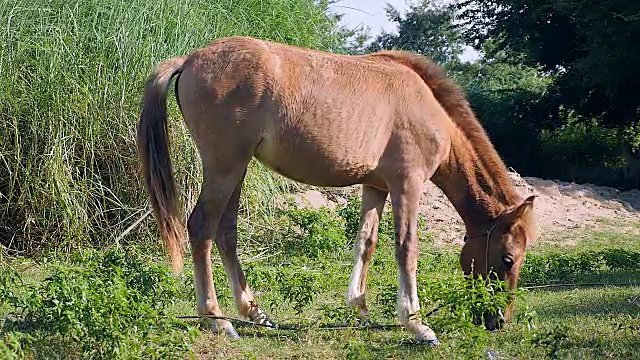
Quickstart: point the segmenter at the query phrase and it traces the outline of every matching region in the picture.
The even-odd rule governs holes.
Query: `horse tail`
[[[176,189],[175,182],[172,172],[172,165],[169,152],[169,145],[167,129],[167,93],[169,84],[172,78],[182,72],[186,57],[175,57],[162,62],[147,79],[142,107],[137,132],[137,139],[138,153],[141,161],[144,181],[158,223],[160,234],[165,246],[168,250],[174,272],[181,272],[183,265],[183,257],[185,250],[184,226],[181,221],[179,211],[176,202]]]

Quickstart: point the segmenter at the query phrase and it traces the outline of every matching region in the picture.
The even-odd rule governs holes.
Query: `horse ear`
[[[528,197],[519,205],[505,214],[503,222],[509,226],[512,225],[526,214],[533,209],[533,202],[537,195],[532,195]]]

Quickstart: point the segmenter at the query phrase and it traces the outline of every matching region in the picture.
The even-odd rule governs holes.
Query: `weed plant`
[[[45,281],[32,284],[23,284],[18,274],[10,268],[3,268],[0,277],[0,302],[10,310],[11,316],[7,317],[2,325],[4,337],[4,346],[0,348],[7,355],[36,355],[40,358],[180,358],[190,351],[190,346],[199,330],[170,316],[169,310],[177,299],[184,296],[184,285],[172,277],[166,265],[144,264],[139,258],[121,251],[111,251],[104,254],[84,257],[74,264],[56,265]]]

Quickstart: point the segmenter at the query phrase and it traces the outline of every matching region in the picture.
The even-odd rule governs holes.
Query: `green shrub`
[[[322,208],[317,210],[311,209],[291,209],[283,210],[282,215],[286,218],[285,233],[286,239],[284,241],[285,251],[291,254],[303,255],[316,259],[324,255],[328,256],[342,254],[348,244],[354,241],[345,237],[345,224],[343,220],[335,215],[329,208]]]
[[[640,268],[640,252],[621,249],[612,248],[601,251],[602,258],[609,268],[613,270],[633,270],[638,271]]]
[[[397,294],[398,286],[397,282],[393,284],[387,283],[379,287],[379,291],[376,296],[376,311],[378,311],[384,316],[388,318],[393,318],[397,316]]]
[[[540,135],[540,146],[544,157],[558,166],[557,171],[561,170],[560,165],[564,164],[565,169],[568,165],[575,167],[604,167],[613,169],[623,167],[625,163],[621,149],[625,139],[619,130],[601,127],[595,120],[584,122],[578,122],[570,116],[566,124],[553,130],[543,130]]]
[[[361,213],[361,196],[350,196],[345,204],[339,205],[337,210],[337,214],[345,221],[345,237],[351,241],[355,241],[358,235]]]
[[[476,279],[460,275],[444,279],[424,278],[419,284],[419,292],[422,312],[425,316],[438,308],[428,319],[429,323],[439,330],[446,331],[475,331],[476,326],[474,322],[479,315],[487,313],[497,314],[506,307],[513,295],[508,291],[505,283],[501,281],[480,278]]]
[[[173,318],[167,311],[179,294],[181,286],[173,277],[166,266],[145,264],[139,258],[121,251],[111,251],[101,256],[94,256],[81,264],[57,266],[45,280],[32,285],[23,285],[11,269],[3,269],[1,276],[0,300],[16,314],[14,319],[4,321],[5,338],[10,340],[0,351],[23,352],[41,357],[118,358],[140,357],[149,358],[181,358],[188,353],[197,330]]]
[[[316,297],[320,290],[317,281],[317,275],[310,271],[302,267],[297,266],[283,267],[277,275],[277,280],[279,284],[279,292],[285,301],[292,305],[296,315],[301,315],[305,308],[311,304]]]
[[[531,253],[527,254],[525,263],[522,268],[519,282],[519,286],[534,285],[543,285],[552,283],[571,282],[578,282],[584,279],[611,272],[620,271],[637,271],[640,260],[640,252],[622,249],[605,249],[599,250],[570,253],[554,253],[546,255]]]
[[[421,310],[420,314],[427,323],[439,332],[443,331],[447,332],[458,331],[474,332],[477,328],[473,321],[478,314],[489,313],[498,313],[499,310],[504,309],[513,295],[506,290],[506,284],[502,281],[478,279],[464,276],[459,273],[444,277],[437,277],[429,276],[429,272],[423,272],[421,268],[418,280],[418,287]],[[388,282],[379,287],[375,300],[375,306],[372,310],[379,312],[386,318],[396,318],[397,281],[392,283]]]
[[[560,325],[559,327],[546,330],[542,330],[533,334],[531,338],[526,340],[533,345],[544,349],[548,358],[553,359],[557,359],[562,354],[566,353],[565,349],[569,347],[571,339],[570,336],[570,327],[566,325]]]
[[[354,339],[349,341],[343,346],[346,351],[346,359],[351,360],[371,359],[374,356],[368,351],[367,346],[360,340]]]

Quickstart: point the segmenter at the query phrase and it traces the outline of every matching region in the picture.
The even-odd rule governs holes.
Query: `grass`
[[[146,211],[147,201],[138,177],[134,135],[143,80],[159,60],[199,48],[219,36],[250,35],[309,47],[339,51],[341,34],[326,11],[327,3],[308,0],[164,0],[155,2],[104,0],[9,0],[0,2],[0,119],[0,324],[0,358],[156,358],[225,355],[235,358],[485,358],[488,351],[516,358],[636,358],[640,332],[638,272],[640,241],[637,230],[622,233],[613,228],[577,234],[583,239],[575,246],[557,246],[550,242],[534,247],[525,268],[521,285],[568,282],[598,282],[624,285],[520,290],[515,318],[504,330],[491,334],[471,322],[473,311],[493,308],[505,302],[503,296],[477,281],[470,292],[458,266],[456,248],[431,248],[431,236],[421,222],[421,254],[419,262],[419,285],[423,315],[442,340],[442,347],[433,350],[414,343],[404,329],[367,330],[361,329],[321,330],[321,324],[355,325],[357,318],[343,302],[353,262],[352,249],[359,213],[357,200],[337,210],[274,210],[273,201],[296,185],[252,162],[241,205],[239,253],[245,272],[262,308],[279,323],[303,327],[300,331],[237,328],[244,338],[238,342],[212,333],[201,322],[177,320],[176,316],[195,314],[193,270],[189,261],[183,275],[173,277],[158,245],[154,222],[148,219],[118,243],[117,235]],[[381,223],[380,243],[370,271],[368,298],[374,322],[394,325],[397,267],[394,260],[392,220],[387,212]],[[170,126],[174,163],[185,210],[190,209],[197,195],[201,176],[195,149],[172,101]],[[214,277],[219,301],[226,314],[235,315],[232,298],[221,262],[214,256]]]
[[[636,280],[640,274],[636,259],[639,255],[640,237],[622,233],[626,247],[619,249],[615,232],[600,236],[588,232],[582,235],[590,239],[573,248],[546,246],[538,246],[529,254],[520,286],[548,283],[583,283],[595,281],[612,284],[628,283],[621,286],[609,285],[521,290],[513,320],[502,330],[491,334],[473,325],[464,315],[469,303],[456,307],[456,299],[467,294],[463,289],[456,289],[456,283],[460,280],[456,249],[433,250],[422,245],[419,266],[419,287],[423,310],[427,312],[439,305],[445,309],[427,317],[427,321],[437,332],[442,342],[440,349],[433,350],[414,343],[403,329],[367,330],[360,329],[338,330],[322,330],[312,326],[300,332],[239,328],[243,341],[231,341],[226,337],[205,332],[196,340],[195,351],[202,356],[228,356],[232,358],[362,358],[468,359],[487,358],[488,350],[506,358],[530,359],[563,358],[573,359],[600,358],[626,359],[638,357],[637,348],[640,341],[640,288]],[[317,259],[306,263],[309,272],[321,272],[322,277],[314,280],[323,290],[303,314],[306,324],[352,324],[356,321],[353,313],[344,307],[344,296],[351,268],[350,251],[345,251],[341,261],[331,261],[331,266]],[[370,272],[368,297],[373,318],[377,323],[394,324],[396,274],[390,228],[386,226],[387,217],[381,226],[381,241]],[[264,292],[259,299],[266,299],[280,323],[295,323],[298,318],[292,309],[284,310],[271,299],[268,289],[277,287],[276,283],[258,288]],[[352,204],[337,212],[345,216],[345,231],[349,233]],[[231,302],[226,311],[234,312]],[[480,298],[495,300],[492,295]]]
[[[241,341],[233,341],[223,335],[212,334],[204,323],[192,320],[177,321],[175,316],[195,314],[192,270],[190,261],[181,277],[170,276],[168,263],[156,259],[157,254],[134,248],[127,251],[117,249],[104,253],[86,250],[71,257],[32,260],[17,258],[5,264],[0,280],[0,312],[4,313],[2,354],[41,355],[54,353],[58,357],[138,358],[228,356],[232,358],[416,358],[451,359],[486,358],[487,350],[508,358],[529,359],[558,358],[601,358],[626,359],[635,357],[640,336],[640,288],[637,284],[519,290],[515,316],[505,329],[492,333],[472,324],[473,308],[484,310],[500,304],[505,300],[478,281],[471,292],[457,265],[457,249],[436,249],[422,245],[418,276],[423,316],[439,335],[442,345],[435,350],[415,343],[404,329],[320,329],[328,325],[354,326],[358,322],[354,312],[345,306],[344,299],[352,264],[351,235],[358,202],[353,200],[334,211],[289,209],[278,212],[276,237],[282,240],[271,245],[270,257],[245,259],[243,267],[260,304],[278,324],[298,326],[299,330],[275,330],[237,326]],[[633,261],[640,255],[639,251],[608,248],[603,238],[593,238],[597,251],[540,249],[533,250],[525,265],[522,285],[544,282],[590,281],[596,274],[604,283],[619,283],[619,271],[626,271],[630,279],[637,278],[640,271]],[[370,270],[368,298],[373,323],[395,324],[396,269],[389,215],[382,220],[380,243]],[[216,256],[214,276],[218,298],[225,314],[236,316],[233,301],[223,269]],[[640,237],[628,238],[630,249],[640,245]]]
[[[336,26],[336,20],[327,14],[327,3],[310,0],[164,0],[160,1],[82,0],[7,0],[0,3],[0,100],[0,236],[4,248],[14,254],[29,254],[42,249],[66,252],[89,245],[100,247],[110,243],[149,207],[138,174],[139,163],[136,155],[134,138],[144,80],[160,60],[187,53],[220,37],[235,35],[247,35],[319,49],[339,50],[341,33]],[[185,209],[191,208],[198,194],[201,175],[196,151],[171,96],[170,103],[173,159]],[[250,218],[267,225],[270,214],[264,214],[268,202],[292,184],[253,163],[246,184],[245,208]],[[145,222],[123,241],[155,243],[153,223]],[[257,231],[245,222],[241,228],[243,235]]]

